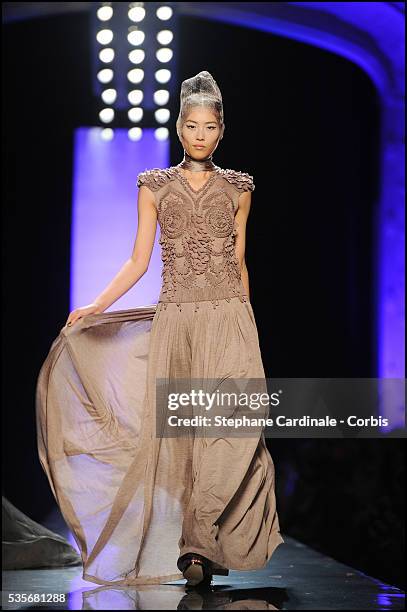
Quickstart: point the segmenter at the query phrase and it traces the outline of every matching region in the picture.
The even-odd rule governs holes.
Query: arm
[[[249,278],[245,260],[246,229],[246,226],[251,204],[251,191],[244,191],[240,196],[238,201],[239,207],[235,217],[237,231],[235,245],[236,255],[240,265],[242,281],[250,301],[249,282]]]
[[[145,273],[148,269],[153,248],[157,226],[157,210],[155,206],[154,194],[147,186],[143,185],[139,188],[138,197],[138,227],[135,243],[131,257],[127,260],[108,286],[98,295],[94,301],[102,312],[110,306],[129,290]]]

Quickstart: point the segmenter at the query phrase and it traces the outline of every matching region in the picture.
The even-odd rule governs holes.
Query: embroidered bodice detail
[[[241,278],[240,266],[235,251],[235,239],[237,232],[235,217],[238,207],[238,200],[242,191],[254,191],[253,177],[247,173],[216,167],[207,180],[199,189],[194,189],[177,165],[170,168],[146,170],[138,175],[137,183],[138,187],[145,185],[153,192],[161,233],[159,241],[162,251],[163,268],[162,273],[162,288],[158,302],[176,302],[180,307],[182,302],[195,302],[197,309],[200,301],[211,300],[215,308],[219,299],[237,297],[246,302],[247,297]]]

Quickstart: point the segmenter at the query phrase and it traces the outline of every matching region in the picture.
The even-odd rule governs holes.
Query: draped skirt
[[[156,431],[157,379],[172,380],[180,378],[218,381],[219,385],[231,378],[265,378],[256,325],[250,302],[233,297],[217,301],[215,307],[211,301],[181,303],[163,302],[147,307],[89,315],[62,329],[52,345],[39,373],[36,391],[37,440],[39,457],[56,501],[81,553],[84,579],[103,585],[159,584],[184,578],[177,567],[177,558],[188,552],[200,553],[212,561],[215,567],[242,570],[260,569],[266,565],[277,546],[282,543],[276,506],[274,465],[262,433],[248,437],[205,436],[159,437]]]

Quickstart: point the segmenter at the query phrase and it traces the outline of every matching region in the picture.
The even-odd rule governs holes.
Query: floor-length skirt
[[[256,324],[250,302],[234,297],[213,302],[163,303],[146,307],[90,315],[63,329],[52,345],[37,379],[36,408],[39,458],[62,514],[78,545],[83,560],[83,578],[100,584],[132,585],[162,583],[183,578],[176,564],[178,557],[188,552],[197,552],[212,560],[216,567],[241,570],[259,569],[265,566],[278,545],[284,542],[280,534],[275,495],[274,465],[262,433],[245,437],[202,436],[158,437],[156,429],[156,383],[158,379],[217,379],[220,384],[230,378],[264,378]]]

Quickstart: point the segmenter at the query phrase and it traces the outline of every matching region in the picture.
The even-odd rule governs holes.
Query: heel
[[[197,586],[210,585],[212,578],[212,573],[210,567],[210,561],[201,555],[192,553],[188,553],[178,559],[177,565],[187,582],[186,586]]]
[[[212,569],[212,574],[215,575],[219,575],[228,576],[229,574],[229,570],[225,568],[220,568],[218,569]]]
[[[226,568],[214,562],[212,562],[211,566],[211,570],[213,575],[219,575],[228,576],[229,574],[229,569]]]

